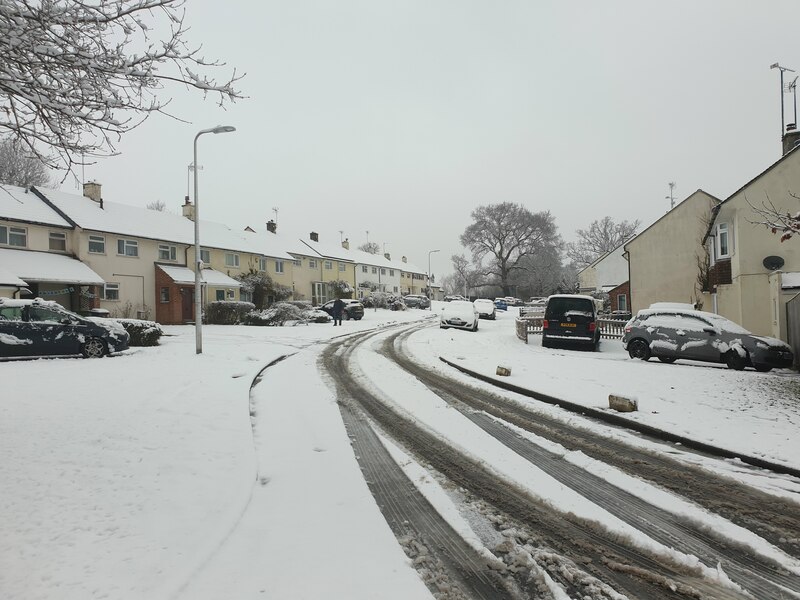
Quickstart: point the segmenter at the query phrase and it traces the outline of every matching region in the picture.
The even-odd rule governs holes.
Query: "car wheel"
[[[678,358],[670,357],[658,357],[658,360],[664,363],[670,364],[674,363],[677,359]]]
[[[647,361],[651,356],[651,352],[647,343],[641,339],[635,339],[628,343],[628,351],[631,358]]]
[[[473,332],[477,332],[478,330],[478,325],[477,321],[476,321],[472,329]]]
[[[102,358],[106,353],[106,347],[104,342],[98,338],[89,338],[83,345],[81,349],[82,355],[86,358]]]
[[[771,371],[773,367],[766,365],[754,365],[755,370],[759,372],[765,373]]]
[[[730,350],[725,356],[725,362],[729,369],[740,371],[744,369],[747,365],[747,359],[734,350]]]
[[[446,329],[448,328],[444,325],[440,325],[440,329]]]
[[[359,321],[360,321],[362,317],[355,317],[354,320]]]

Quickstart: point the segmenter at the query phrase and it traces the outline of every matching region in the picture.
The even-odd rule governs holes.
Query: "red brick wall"
[[[622,310],[619,306],[619,296],[624,295],[626,296],[626,305],[625,310],[630,312],[631,310],[630,283],[627,281],[613,289],[609,292],[610,302],[610,310],[614,311],[617,310]]]
[[[183,324],[182,311],[182,301],[181,288],[187,288],[184,293],[191,293],[192,286],[178,285],[162,270],[155,264],[155,296],[154,300],[156,308],[156,321],[161,324]],[[165,287],[169,289],[169,302],[165,303],[161,301],[161,289]]]
[[[709,284],[710,290],[706,291],[713,291],[716,285],[723,284],[728,284],[732,283],[731,264],[730,259],[725,260],[719,260],[709,269]]]

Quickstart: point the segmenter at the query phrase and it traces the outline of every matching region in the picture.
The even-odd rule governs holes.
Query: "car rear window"
[[[593,301],[583,298],[555,297],[549,299],[546,308],[546,318],[555,320],[566,317],[580,317],[588,319],[594,318]]]

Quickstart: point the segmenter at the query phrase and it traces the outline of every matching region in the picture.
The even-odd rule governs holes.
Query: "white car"
[[[496,307],[493,300],[488,299],[476,299],[473,303],[474,307],[480,318],[495,320],[496,318]]]
[[[479,316],[472,302],[466,301],[452,301],[443,306],[440,318],[440,329],[446,329],[452,327],[473,331],[477,331],[478,327]]]

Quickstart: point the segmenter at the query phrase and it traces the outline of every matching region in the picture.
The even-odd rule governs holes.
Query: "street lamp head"
[[[236,131],[236,128],[232,126],[224,125],[219,125],[210,130],[212,133],[217,134],[222,133],[226,133]]]

